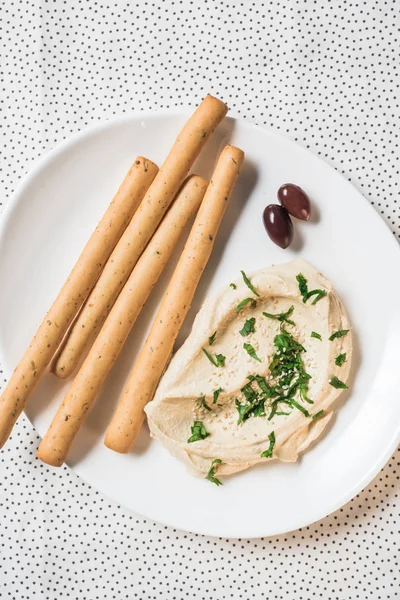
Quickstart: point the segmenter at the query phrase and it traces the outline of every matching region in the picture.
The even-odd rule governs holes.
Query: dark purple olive
[[[292,222],[286,209],[279,205],[271,204],[266,207],[263,214],[264,225],[269,236],[274,243],[284,249],[288,247],[292,243],[294,234]]]
[[[277,194],[279,201],[283,207],[287,210],[289,214],[296,218],[306,221],[310,219],[311,212],[310,201],[306,193],[302,189],[302,188],[294,184],[284,184],[279,189]]]

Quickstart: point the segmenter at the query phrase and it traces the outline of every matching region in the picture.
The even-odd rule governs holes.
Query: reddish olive
[[[284,249],[288,247],[292,243],[294,234],[292,222],[288,213],[282,206],[271,204],[266,207],[263,214],[263,220],[267,232],[272,241],[279,246]]]
[[[284,184],[279,189],[277,194],[279,201],[289,214],[296,218],[306,221],[310,220],[311,212],[310,200],[302,188],[294,184]]]

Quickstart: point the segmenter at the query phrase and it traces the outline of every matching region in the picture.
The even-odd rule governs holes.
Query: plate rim
[[[0,241],[3,236],[21,195],[28,189],[31,183],[50,163],[76,144],[82,140],[127,122],[158,118],[163,119],[174,117],[186,117],[190,115],[190,110],[185,108],[172,108],[167,110],[145,111],[138,111],[101,121],[87,126],[63,140],[34,161],[33,165],[18,183],[5,205],[0,217]],[[268,533],[234,535],[222,530],[218,532],[208,530],[206,526],[200,530],[195,531],[170,521],[159,521],[142,510],[139,512],[110,497],[107,493],[98,488],[66,463],[68,468],[94,489],[104,495],[108,500],[124,506],[124,508],[149,520],[187,532],[216,537],[235,539],[256,539],[286,534],[317,522],[338,510],[362,491],[376,476],[388,461],[400,442],[400,421],[397,432],[387,445],[385,451],[381,453],[361,479],[329,506],[327,513],[325,508],[321,511],[316,510],[316,517],[311,521],[299,518],[295,527],[282,531],[271,531],[270,527]],[[361,198],[372,214],[376,223],[380,222],[381,230],[385,229],[387,239],[391,233],[393,247],[398,253],[400,263],[400,245],[391,231],[389,226],[372,205],[351,180],[317,154],[280,132],[233,115],[225,118],[238,122],[243,126],[253,129],[261,129],[268,135],[285,142],[288,146],[293,147],[304,154],[310,155],[326,168],[333,171],[352,192],[357,194]],[[4,375],[8,380],[11,374],[4,361],[4,357],[0,356],[3,360]],[[26,416],[37,435],[39,435],[32,421],[24,410]]]

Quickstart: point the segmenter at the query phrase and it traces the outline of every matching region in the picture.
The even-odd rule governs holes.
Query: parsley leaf
[[[251,318],[246,320],[243,327],[239,332],[243,337],[246,336],[255,331],[254,327],[256,319],[253,317]]]
[[[308,396],[308,386],[311,376],[305,371],[301,355],[306,349],[287,331],[281,326],[281,332],[274,339],[274,344],[277,350],[273,356],[272,360],[269,366],[270,372],[276,382],[274,386],[270,388],[273,393],[269,396],[274,398],[270,406],[271,410],[267,420],[271,420],[276,415],[285,415],[290,414],[279,409],[281,404],[285,404],[291,408],[296,408],[302,412],[305,416],[309,416],[308,411],[292,397],[298,392],[301,402],[314,403]]]
[[[323,416],[324,414],[324,410],[321,410],[312,416],[312,420],[316,420]]]
[[[252,409],[252,405],[242,404],[240,402],[236,397],[235,402],[236,408],[239,414],[239,418],[237,422],[238,425],[245,421],[250,415],[249,413],[250,413]]]
[[[243,347],[246,351],[253,359],[259,361],[257,362],[262,362],[258,356],[257,355],[252,345],[248,343],[244,343],[243,346]]]
[[[225,364],[226,357],[224,355],[220,354],[216,354],[215,356],[216,358],[217,366],[224,366]]]
[[[334,341],[332,340],[338,339],[345,336],[350,330],[348,329],[346,330],[339,330],[335,332],[329,337],[329,341]]]
[[[209,411],[213,410],[207,405],[206,400],[204,395],[203,395],[197,400],[198,406],[199,408],[203,407],[204,408],[208,411]]]
[[[220,354],[216,354],[215,357],[210,354],[205,348],[202,348],[202,350],[212,364],[217,367],[221,367],[225,365],[225,362],[226,358],[224,355]]]
[[[242,276],[245,283],[250,290],[258,297],[261,295],[255,290],[255,289],[246,275],[244,271],[241,271]]]
[[[265,410],[265,406],[264,404],[265,400],[261,400],[255,405],[253,410],[252,412],[252,416],[257,417],[265,417],[266,415]]]
[[[235,283],[231,283],[229,284],[231,288],[235,290],[236,288],[237,290],[237,287]]]
[[[252,416],[257,416],[261,417],[265,416],[265,410],[264,408],[265,398],[260,399],[257,395],[255,399],[252,403],[246,404],[241,404],[238,399],[235,400],[235,404],[239,415],[239,418],[237,424],[239,425]]]
[[[306,279],[302,273],[299,273],[296,277],[296,279],[298,283],[299,291],[303,298],[303,302],[305,302],[307,298],[308,290],[308,284]]]
[[[265,377],[264,377],[260,375],[252,375],[247,378],[252,382],[253,381],[257,381],[258,384],[261,390],[261,391],[265,393],[267,397],[271,397],[272,393],[272,389],[271,388],[266,381]]]
[[[281,396],[273,401],[271,407],[271,411],[268,417],[268,421],[270,421],[275,415],[276,414],[291,414],[289,413],[281,413],[277,411],[278,407],[279,404],[282,403],[287,405],[293,408],[290,399],[288,399],[283,396]]]
[[[240,424],[252,416],[258,416],[262,417],[266,416],[264,407],[266,399],[271,396],[271,391],[263,376],[251,376],[249,382],[241,390],[246,399],[247,403],[241,404],[238,399],[235,400],[235,404],[239,415],[238,424]],[[261,393],[255,391],[251,385],[253,381],[257,381],[261,389]]]
[[[304,414],[304,416],[308,417],[310,416],[307,410],[297,402],[293,399],[290,399],[290,404],[299,410]]]
[[[339,354],[335,359],[335,364],[338,366],[342,366],[346,361],[346,357],[347,359],[346,353],[341,353],[343,354]]]
[[[274,344],[278,349],[281,353],[285,353],[289,352],[294,351],[298,352],[305,351],[305,348],[299,343],[295,340],[293,336],[286,331],[287,330],[282,329],[280,333],[275,336],[274,340]]]
[[[313,296],[315,295],[316,296],[312,303],[310,304],[314,305],[322,298],[326,295],[326,290],[316,289],[311,291],[310,291],[307,296],[307,300]]]
[[[221,481],[217,478],[215,476],[216,469],[216,465],[220,464],[223,462],[219,459],[213,459],[210,468],[207,474],[205,479],[217,485],[218,486],[223,485]]]
[[[297,383],[299,391],[300,396],[302,400],[311,404],[315,403],[307,396],[308,386],[308,382],[311,377],[310,375],[304,372],[300,374],[298,379],[296,383]]]
[[[281,322],[285,322],[291,325],[295,325],[295,323],[291,320],[287,318],[293,313],[294,307],[295,306],[291,306],[286,312],[283,312],[278,314],[274,314],[263,312],[263,316],[270,318],[275,319]]]
[[[335,376],[333,376],[330,380],[329,382],[334,388],[339,389],[348,389],[348,387],[345,383],[340,380]]]
[[[248,303],[251,303],[251,308],[255,308],[257,304],[257,302],[255,299],[248,297],[243,300],[237,305],[236,310],[238,312],[244,308]]]
[[[272,458],[273,453],[273,449],[276,441],[274,431],[272,431],[268,436],[270,444],[268,449],[261,453],[261,458]]]
[[[319,333],[312,331],[311,334],[310,338],[315,338],[322,341],[322,337]]]
[[[222,388],[217,388],[213,393],[213,403],[214,405],[217,401],[220,394],[221,393],[223,392]]]
[[[312,296],[316,296],[312,303],[313,305],[317,303],[320,299],[326,295],[326,291],[319,289],[315,289],[308,292],[308,284],[306,279],[302,273],[299,273],[296,278],[301,296],[302,294],[303,303],[306,303],[308,299],[312,297]]]
[[[194,423],[191,427],[191,432],[192,434],[190,438],[188,439],[188,443],[192,443],[201,440],[203,440],[210,435],[206,430],[202,422],[203,421],[194,421]]]
[[[209,345],[211,346],[214,342],[216,337],[217,331],[215,331],[209,338]]]
[[[243,393],[245,397],[248,402],[252,403],[257,400],[258,400],[258,396],[256,391],[252,388],[251,382],[248,382],[242,389],[241,387],[241,392]]]

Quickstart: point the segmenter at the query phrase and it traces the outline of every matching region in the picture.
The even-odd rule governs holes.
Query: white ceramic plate
[[[210,259],[178,343],[186,338],[194,316],[207,295],[238,276],[240,268],[248,272],[301,255],[334,281],[353,322],[356,351],[350,390],[327,434],[296,464],[273,464],[261,466],[225,480],[222,488],[188,475],[183,466],[150,437],[144,426],[134,450],[128,455],[114,454],[103,445],[104,431],[173,268],[175,257],[142,313],[119,360],[76,439],[67,461],[71,468],[94,487],[121,504],[153,520],[188,531],[226,537],[254,537],[278,534],[306,525],[334,511],[360,491],[384,465],[398,442],[400,419],[398,346],[400,337],[400,257],[397,243],[373,208],[344,178],[308,151],[278,135],[238,120],[228,119],[220,126],[195,170],[208,177],[219,150],[228,141],[246,150],[246,162]],[[186,118],[179,114],[131,117],[101,125],[72,139],[46,157],[23,182],[2,219],[0,234],[0,362],[8,378],[135,156],[142,153],[160,164]],[[284,182],[295,182],[307,191],[313,202],[313,220],[309,223],[295,222],[296,237],[291,249],[284,251],[273,245],[264,230],[261,213],[266,205],[276,201],[276,189]],[[42,380],[26,411],[39,434],[43,436],[68,385],[49,375]]]

